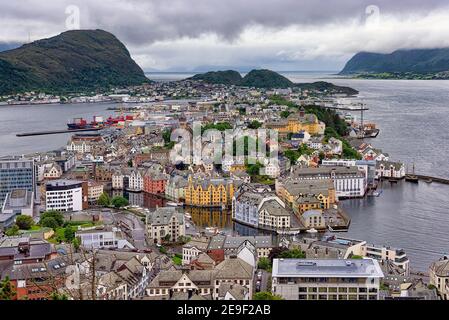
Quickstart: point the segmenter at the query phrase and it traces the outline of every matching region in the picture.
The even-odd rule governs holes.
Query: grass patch
[[[177,254],[173,256],[172,259],[172,260],[174,264],[179,266],[182,265],[182,256],[181,258],[179,254]]]

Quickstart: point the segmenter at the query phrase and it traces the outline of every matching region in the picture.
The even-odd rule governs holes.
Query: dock
[[[424,180],[426,181],[449,185],[449,179],[445,178],[434,177],[425,175],[415,175],[417,176],[419,180]]]
[[[45,131],[35,132],[21,133],[15,135],[18,137],[24,137],[33,136],[48,135],[57,134],[70,133],[81,132],[94,131],[98,131],[102,129],[100,128],[89,128],[85,129],[79,129],[67,130],[69,129],[57,130]]]

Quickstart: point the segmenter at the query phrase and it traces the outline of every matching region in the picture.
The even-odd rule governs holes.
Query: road
[[[257,274],[258,274],[260,270],[262,273],[261,286],[259,291],[267,291],[268,287],[269,275],[265,270],[258,269],[257,271],[256,269],[256,273],[254,281],[254,292],[256,292],[256,284],[258,280]]]
[[[118,213],[114,215],[115,223],[119,223],[119,221],[126,225],[130,230],[128,234],[131,238],[133,245],[139,250],[143,250],[149,248],[146,244],[145,229],[145,225],[143,221],[138,217],[132,214],[126,214]]]

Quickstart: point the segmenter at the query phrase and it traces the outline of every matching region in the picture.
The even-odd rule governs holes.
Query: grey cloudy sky
[[[279,70],[338,70],[357,51],[389,52],[401,48],[449,47],[449,1],[445,0],[376,0],[185,0],[55,0],[51,1],[31,0],[0,0],[0,50],[9,44],[22,43],[55,35],[66,30],[67,6],[74,5],[80,9],[80,28],[85,29],[99,28],[112,32],[127,45],[133,57],[145,69],[174,70],[192,70],[196,68],[232,67],[263,67]]]

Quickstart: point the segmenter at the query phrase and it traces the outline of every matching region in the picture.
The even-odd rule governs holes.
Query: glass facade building
[[[31,192],[35,192],[35,181],[34,164],[34,160],[26,159],[19,157],[4,157],[0,159],[0,209],[5,199],[7,194],[13,190],[20,189],[27,190]]]

